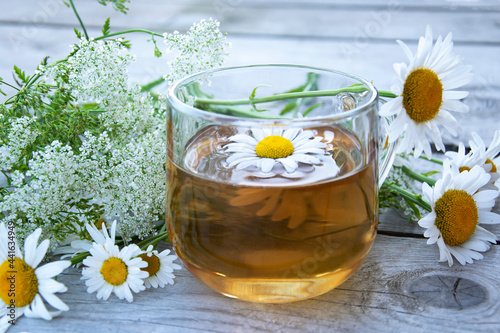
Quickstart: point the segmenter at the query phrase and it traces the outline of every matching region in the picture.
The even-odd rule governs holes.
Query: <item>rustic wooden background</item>
[[[256,304],[225,298],[202,285],[183,269],[177,273],[176,284],[162,289],[150,289],[137,295],[131,304],[113,297],[106,301],[97,301],[94,294],[87,294],[79,269],[70,269],[59,278],[70,290],[60,296],[71,308],[51,322],[22,318],[10,332],[26,332],[282,332],[378,331],[393,332],[500,332],[500,252],[495,244],[482,261],[466,266],[438,263],[437,246],[427,246],[420,228],[389,212],[381,216],[380,230],[372,251],[358,272],[338,288],[314,299],[294,303],[275,305]],[[132,0],[128,15],[121,14],[92,0],[74,0],[90,35],[98,36],[105,18],[111,17],[111,32],[134,28],[143,28],[159,32],[185,31],[193,22],[212,17],[219,20],[233,47],[225,65],[238,65],[262,63],[291,63],[338,69],[372,80],[379,89],[390,89],[394,74],[391,64],[407,60],[394,39],[401,39],[415,51],[419,35],[423,35],[428,23],[437,35],[453,32],[456,53],[464,57],[465,62],[474,66],[474,80],[464,88],[471,92],[466,101],[472,111],[457,117],[465,129],[457,139],[446,135],[445,142],[451,147],[469,140],[473,131],[478,132],[489,145],[495,130],[500,128],[500,2],[490,0],[372,0]],[[30,74],[45,55],[54,61],[65,57],[76,38],[72,30],[79,25],[71,11],[59,0],[0,0],[0,76],[11,81],[14,63]],[[168,58],[154,59],[152,46],[145,35],[126,35],[133,43],[132,52],[139,58],[129,72],[133,82],[146,83],[166,73]],[[500,225],[488,228],[500,236]],[[500,202],[494,210],[500,213]]]

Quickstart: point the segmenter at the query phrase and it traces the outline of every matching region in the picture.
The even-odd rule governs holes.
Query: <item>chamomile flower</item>
[[[174,278],[173,269],[177,270],[181,269],[181,266],[172,262],[178,257],[175,255],[170,255],[170,250],[165,250],[160,253],[156,250],[153,250],[153,246],[151,244],[141,256],[140,256],[142,260],[148,263],[148,267],[141,268],[141,270],[148,272],[149,276],[144,281],[145,287],[148,288],[152,287],[154,288],[163,287],[168,284],[174,284]]]
[[[424,183],[422,188],[424,199],[431,203],[433,211],[419,221],[420,226],[427,229],[423,235],[429,238],[427,244],[437,243],[440,254],[440,261],[447,261],[450,267],[453,263],[452,255],[463,265],[484,258],[479,252],[487,251],[490,247],[489,243],[496,243],[496,236],[478,224],[495,224],[500,223],[500,215],[490,212],[498,195],[498,191],[488,190],[477,191],[489,182],[490,176],[479,166],[474,166],[470,171],[466,170],[458,173],[451,168],[449,161],[445,159],[443,177],[436,182],[435,186],[431,188],[428,184]]]
[[[49,240],[45,240],[37,245],[42,229],[38,228],[26,238],[24,248],[24,255],[20,250],[15,239],[15,229],[11,225],[7,228],[5,224],[1,222],[0,227],[0,314],[0,327],[7,328],[9,323],[14,324],[15,320],[23,314],[27,317],[50,320],[61,312],[69,310],[68,306],[57,297],[54,293],[67,291],[67,287],[63,284],[52,279],[70,266],[70,261],[56,261],[37,267],[45,256],[49,245]],[[44,300],[59,311],[48,311],[43,301]]]
[[[133,302],[133,296],[131,291],[136,293],[145,290],[143,279],[147,278],[149,273],[140,269],[147,267],[147,263],[139,257],[142,253],[141,249],[135,244],[131,244],[119,250],[118,246],[114,244],[116,225],[116,220],[111,227],[111,236],[107,233],[105,225],[103,223],[102,233],[87,224],[87,230],[95,242],[90,250],[90,256],[83,260],[85,267],[82,272],[82,279],[86,280],[87,291],[90,293],[97,291],[97,298],[107,300],[113,292],[118,298]]]
[[[499,169],[496,165],[500,165],[500,156],[496,157],[500,152],[500,131],[496,131],[493,140],[487,150],[483,141],[477,133],[472,133],[473,140],[469,141],[470,148],[470,152],[466,153],[465,147],[463,143],[459,143],[459,148],[457,152],[453,152],[451,151],[446,153],[447,157],[451,158],[451,164],[460,171],[469,170],[476,165],[483,167],[484,170],[490,174],[491,178],[489,182],[490,185],[495,183],[500,177]]]
[[[236,166],[237,170],[245,169],[251,167],[256,167],[265,173],[269,173],[275,165],[281,164],[288,173],[292,173],[299,167],[299,163],[314,165],[322,163],[322,157],[325,153],[326,144],[320,141],[324,138],[313,135],[313,131],[292,128],[284,130],[276,127],[271,129],[267,128],[251,128],[251,135],[245,134],[239,134],[229,137],[230,143],[226,145],[226,152],[232,153],[226,160],[229,167]]]
[[[490,183],[495,183],[497,188],[500,188],[500,183],[497,182],[500,177],[500,130],[497,130],[492,141],[487,149],[485,149],[485,145],[482,139],[476,133],[472,133],[473,140],[469,142],[471,148],[471,152],[480,156],[485,160],[483,167],[491,176],[491,180]]]
[[[93,242],[87,239],[81,239],[78,235],[73,234],[66,238],[63,244],[67,246],[61,246],[54,250],[52,254],[58,255],[62,255],[60,259],[72,258],[81,253],[85,252],[89,252],[92,247]],[[102,226],[105,225],[104,219],[99,219],[96,224],[89,224],[88,226],[92,231],[92,239],[97,239],[97,243],[104,245],[106,237],[107,230],[105,231],[102,230]],[[114,236],[116,231],[112,230],[111,234]],[[111,225],[116,229],[116,224]],[[81,265],[79,262],[76,266],[77,267]],[[113,244],[114,242],[113,238],[112,240]]]
[[[414,148],[414,154],[417,158],[423,151],[429,159],[432,154],[429,139],[433,141],[437,149],[444,151],[444,146],[438,125],[442,126],[454,136],[461,127],[449,111],[462,112],[468,112],[468,106],[459,101],[467,96],[469,92],[452,90],[467,84],[471,79],[470,66],[464,66],[458,56],[452,53],[453,42],[451,32],[443,39],[440,35],[433,46],[432,28],[427,27],[425,37],[420,38],[417,52],[415,56],[403,42],[398,41],[409,60],[409,64],[401,63],[394,65],[397,75],[397,83],[390,89],[399,96],[381,106],[380,114],[387,117],[396,116],[389,128],[389,141],[394,142],[403,135],[398,147],[398,152],[411,152]]]

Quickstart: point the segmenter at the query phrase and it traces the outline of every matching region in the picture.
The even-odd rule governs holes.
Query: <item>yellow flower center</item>
[[[262,158],[271,158],[275,159],[280,158],[284,158],[293,154],[294,150],[293,143],[292,145],[291,141],[283,137],[275,135],[271,135],[266,137],[259,142],[256,146],[255,150],[257,155]]]
[[[435,225],[441,232],[444,241],[447,245],[454,246],[459,245],[468,240],[475,230],[478,220],[478,212],[476,204],[473,198],[466,191],[453,189],[445,192],[442,197],[436,201],[435,210],[436,216]]]
[[[98,230],[102,230],[103,222],[104,224],[105,220],[101,218],[102,219],[99,219],[96,223],[95,221],[95,225]]]
[[[160,266],[160,262],[159,258],[155,255],[153,253],[150,257],[145,253],[140,256],[142,260],[148,263],[148,266],[144,268],[141,268],[142,271],[144,271],[148,272],[149,276],[152,276],[156,274],[159,270]]]
[[[23,307],[31,303],[38,292],[38,281],[34,269],[27,265],[24,260],[17,257],[13,259],[8,259],[0,265],[0,297],[4,303],[8,306],[12,304],[16,307]]]
[[[411,72],[408,76],[404,84],[403,95],[403,105],[409,117],[417,123],[420,123],[428,121],[434,118],[438,113],[442,103],[443,87],[441,82],[436,73],[429,69],[425,68],[420,68]]]
[[[464,171],[469,171],[471,170],[470,167],[465,166],[461,166],[460,168],[459,166],[459,171],[460,173]]]
[[[485,163],[485,164],[489,164],[488,163],[492,165],[492,170],[491,168],[490,173],[496,173],[498,170],[496,166],[491,159],[488,158]]]
[[[120,258],[112,257],[106,260],[105,260],[101,268],[100,272],[106,282],[114,286],[118,286],[123,284],[127,279],[128,274],[128,270],[126,264]]]

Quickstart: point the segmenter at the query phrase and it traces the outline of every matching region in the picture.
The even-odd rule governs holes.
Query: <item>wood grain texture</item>
[[[70,305],[71,309],[52,321],[21,319],[10,332],[118,332],[304,332],[369,331],[400,332],[404,331],[419,332],[437,331],[450,332],[497,332],[500,328],[500,284],[498,280],[500,255],[499,246],[494,246],[484,259],[472,265],[455,265],[450,269],[446,263],[436,263],[438,255],[437,248],[424,244],[426,240],[378,235],[372,250],[361,268],[349,279],[333,291],[309,300],[285,304],[255,304],[225,297],[214,292],[201,284],[184,269],[177,274],[176,283],[163,289],[149,289],[136,295],[132,304],[113,297],[106,301],[97,301],[94,294],[88,294],[78,269],[71,269],[58,278],[69,287],[69,291],[60,295],[61,299]],[[444,301],[452,305],[456,303],[450,288],[435,285],[439,278],[455,280],[460,277],[479,285],[485,296],[475,304],[467,307],[439,306],[433,298],[417,296],[421,291],[444,293]]]

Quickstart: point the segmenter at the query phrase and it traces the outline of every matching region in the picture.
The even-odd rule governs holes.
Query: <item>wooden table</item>
[[[431,332],[500,332],[500,249],[494,244],[483,260],[464,266],[456,264],[450,269],[446,263],[438,263],[438,246],[428,246],[418,225],[409,223],[392,212],[382,214],[379,232],[372,250],[362,267],[348,280],[333,291],[309,300],[286,304],[255,304],[227,298],[212,291],[200,283],[185,270],[178,271],[175,285],[160,289],[150,289],[135,295],[133,304],[112,297],[107,301],[97,301],[94,293],[88,295],[79,269],[71,268],[58,278],[70,289],[60,296],[70,307],[69,311],[51,321],[22,318],[9,332],[331,332],[339,331]],[[414,51],[419,36],[424,34],[426,24],[430,24],[436,35],[454,32],[455,52],[464,57],[465,62],[474,65],[474,80],[464,88],[471,92],[466,101],[472,111],[457,117],[465,129],[457,138],[445,136],[446,145],[452,149],[460,141],[468,142],[474,130],[489,144],[496,129],[500,128],[500,5],[498,1],[346,0],[213,0],[209,1],[193,0],[132,0],[128,16],[118,13],[91,0],[75,0],[76,5],[91,35],[97,36],[105,19],[110,16],[112,31],[143,28],[159,32],[185,31],[193,22],[210,17],[218,19],[233,46],[225,65],[238,65],[260,63],[293,63],[343,70],[372,80],[381,90],[390,88],[394,74],[391,64],[407,60],[394,39],[404,40]],[[71,29],[79,25],[70,10],[58,0],[33,0],[13,1],[1,0],[0,21],[0,76],[10,80],[14,63],[30,74],[43,57],[49,55],[53,61],[65,57],[76,39]],[[133,80],[143,84],[167,72],[166,59],[154,59],[151,44],[146,44],[147,35],[129,35],[134,45],[132,51],[139,59],[129,72]],[[500,236],[500,225],[488,229]],[[499,202],[495,212],[500,212]]]

